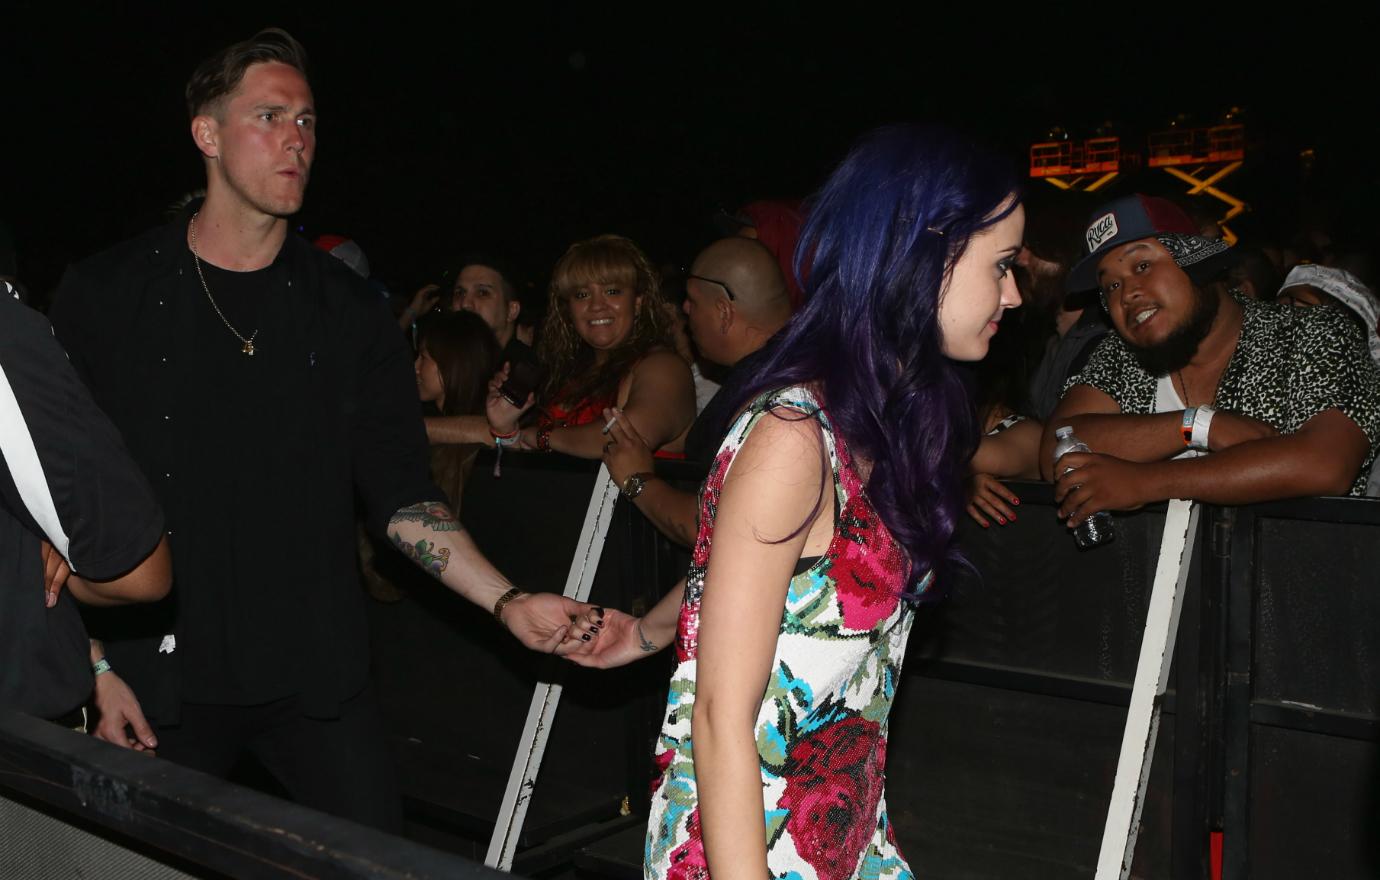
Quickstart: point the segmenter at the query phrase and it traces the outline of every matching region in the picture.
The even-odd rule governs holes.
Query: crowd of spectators
[[[576,611],[587,621],[583,641],[598,637],[603,612],[517,592],[462,540],[455,516],[477,455],[564,455],[602,462],[625,497],[672,541],[690,548],[702,524],[700,499],[656,476],[657,457],[710,462],[741,410],[741,398],[715,390],[748,388],[815,288],[800,276],[797,239],[811,202],[756,202],[704,222],[717,236],[681,270],[661,268],[629,237],[608,233],[572,243],[549,270],[545,304],[524,302],[513,262],[457,247],[453,274],[396,302],[396,323],[372,321],[381,303],[356,301],[371,268],[360,245],[340,235],[318,238],[316,252],[281,229],[235,250],[227,236],[229,124],[216,119],[247,86],[215,91],[213,69],[189,86],[189,109],[211,186],[164,230],[75,266],[54,298],[53,321],[70,366],[41,316],[0,295],[0,366],[33,439],[1,445],[0,534],[10,566],[0,621],[8,633],[0,702],[76,727],[88,702],[101,712],[90,728],[113,743],[152,752],[162,747],[144,712],[186,732],[227,725],[208,705],[251,706],[248,728],[277,730],[301,699],[308,716],[372,723],[360,668],[304,671],[300,692],[274,678],[296,651],[289,622],[339,599],[326,585],[305,600],[279,588],[308,569],[263,514],[323,509],[331,535],[355,512],[348,490],[319,488],[337,478],[358,488],[365,513],[355,543],[369,593],[386,600],[403,593],[374,563],[390,542],[446,586],[488,608],[529,646],[564,646]],[[1173,497],[1228,504],[1317,495],[1380,495],[1380,304],[1372,254],[1314,238],[1229,240],[1170,199],[1134,193],[1113,199],[1064,192],[1026,200],[1024,242],[1013,262],[1024,305],[1004,310],[987,358],[966,373],[978,441],[965,456],[967,513],[984,528],[1016,521],[1020,499],[1010,480],[1053,481],[1060,515],[1071,528],[1099,511],[1124,511]],[[168,538],[194,516],[239,536],[276,567],[251,595],[225,588],[212,603],[182,602],[188,620],[141,632],[147,663],[182,650],[184,678],[205,697],[183,702],[121,681],[99,641],[86,641],[72,598],[91,605],[158,600],[169,591]],[[266,215],[289,215],[299,206],[314,143],[308,94],[287,43],[245,67],[293,118],[284,196]],[[228,580],[243,557],[209,548],[199,532],[178,545],[179,579]],[[163,752],[219,773],[240,746],[263,747],[255,731],[234,742],[219,732],[214,759],[173,738]],[[219,383],[247,356],[269,369],[246,386],[193,385],[174,360],[193,362]],[[362,629],[353,610],[325,616],[340,632],[313,631],[319,646],[346,646]],[[306,439],[339,435],[342,452],[300,474]],[[1055,429],[1068,425],[1093,451],[1053,459]],[[264,291],[306,286],[322,301],[282,307]],[[293,791],[329,807],[337,789],[314,777]],[[239,666],[218,665],[251,631],[266,637]],[[240,501],[207,514],[197,508],[206,486]],[[164,303],[188,291],[202,309],[194,319]],[[388,828],[398,816],[363,807],[351,814]],[[396,382],[409,346],[416,385]],[[367,421],[357,412],[374,394],[386,397]],[[214,458],[215,476],[182,473]],[[263,458],[235,465],[244,448],[265,450]],[[310,356],[288,365],[288,340]],[[216,407],[194,407],[215,387]],[[332,555],[333,574],[354,563]],[[394,796],[383,780],[369,795]],[[316,743],[318,728],[293,734]]]

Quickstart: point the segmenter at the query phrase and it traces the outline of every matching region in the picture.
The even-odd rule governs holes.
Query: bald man
[[[713,243],[697,256],[687,277],[686,313],[691,336],[702,359],[731,369],[724,383],[728,387],[739,372],[751,369],[753,357],[789,319],[791,308],[787,286],[774,255],[759,241],[732,236]],[[669,538],[687,547],[692,545],[697,531],[696,495],[678,490],[653,474],[652,452],[625,420],[617,420],[609,431],[612,442],[603,456],[611,474],[626,496]],[[719,394],[710,400],[692,426],[686,440],[686,457],[699,461],[712,460],[735,412],[734,402]]]

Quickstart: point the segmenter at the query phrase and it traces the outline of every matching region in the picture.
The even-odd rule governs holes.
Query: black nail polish
[[[602,618],[605,612],[603,608],[599,606],[595,606],[595,611],[598,616]]]
[[[591,637],[590,634],[585,634],[581,636],[582,641],[589,641]]]

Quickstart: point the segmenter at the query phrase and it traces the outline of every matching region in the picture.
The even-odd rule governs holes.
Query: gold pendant
[[[243,353],[249,356],[253,356],[255,353],[254,345],[252,340],[245,340],[242,349]]]

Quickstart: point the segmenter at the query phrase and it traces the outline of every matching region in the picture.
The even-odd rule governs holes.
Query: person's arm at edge
[[[1035,419],[1026,419],[1015,424],[999,434],[981,437],[978,448],[970,462],[969,469],[973,473],[985,473],[1002,479],[1039,478],[1040,474],[1038,459],[1042,443],[1043,426]]]
[[[1122,413],[1116,401],[1094,386],[1079,384],[1069,388],[1045,427],[1040,448],[1039,464],[1043,480],[1054,480],[1053,450],[1056,443],[1054,432],[1061,426],[1071,426],[1076,436],[1096,452],[1135,462],[1159,462],[1183,452],[1186,447],[1182,431],[1184,410],[1144,415]],[[1209,448],[1215,453],[1248,442],[1277,435],[1273,427],[1261,421],[1224,410],[1217,410],[1212,419]]]
[[[655,474],[647,478],[641,493],[631,501],[664,535],[682,546],[692,547],[698,528],[698,505],[696,494],[677,489]],[[611,423],[602,457],[612,479],[622,489],[629,477],[636,473],[653,474],[654,457],[646,442],[620,409],[604,409],[605,424]]]
[[[429,444],[481,444],[492,447],[494,443],[487,417],[483,415],[463,415],[459,416],[433,416],[424,418]]]
[[[692,717],[695,769],[705,850],[710,871],[719,880],[767,877],[764,809],[760,765],[754,726],[771,669],[789,579],[811,529],[799,529],[804,511],[830,509],[822,499],[819,463],[821,438],[814,420],[788,420],[763,417],[738,453],[721,494],[701,608],[695,706]],[[797,531],[796,535],[779,544],[766,542]]]
[[[1132,461],[1158,461],[1182,451],[1184,447],[1181,431],[1182,413],[1178,411],[1149,415],[1123,414],[1119,405],[1110,395],[1091,385],[1075,384],[1066,391],[1044,427],[1038,455],[1041,478],[1050,482],[1055,478],[1053,456],[1056,429],[1066,426],[1072,427],[1075,435],[1095,451]]]
[[[68,575],[66,583],[73,597],[81,603],[94,606],[110,606],[141,602],[156,601],[165,597],[171,588],[172,580],[171,556],[166,536],[162,536],[154,549],[129,571],[114,578],[99,580],[75,574]]]
[[[683,547],[693,547],[698,531],[698,507],[696,494],[676,488],[658,476],[648,480],[641,494],[632,502],[652,524],[668,538]]]
[[[1106,455],[1073,453],[1066,457],[1068,465],[1078,469],[1057,479],[1055,495],[1060,502],[1059,515],[1075,523],[1101,510],[1122,510],[1172,498],[1186,498],[1213,504],[1236,505],[1292,498],[1348,494],[1369,449],[1368,439],[1358,425],[1337,409],[1327,409],[1308,420],[1297,432],[1240,443],[1208,456],[1147,463],[1129,462]]]

